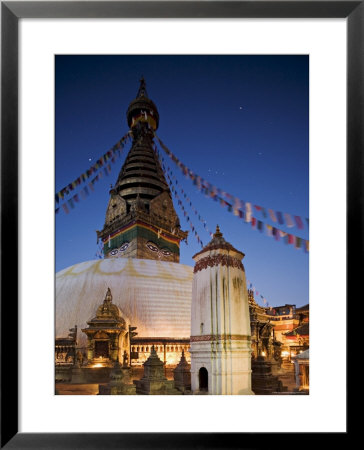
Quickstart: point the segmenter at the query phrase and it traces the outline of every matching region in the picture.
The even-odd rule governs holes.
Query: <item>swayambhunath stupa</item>
[[[111,395],[179,395],[209,394],[216,395],[255,395],[309,394],[309,305],[297,307],[293,304],[271,307],[258,304],[254,297],[255,290],[247,279],[244,262],[245,248],[235,248],[217,218],[208,242],[194,255],[190,265],[180,263],[181,244],[192,234],[199,238],[192,226],[191,231],[183,230],[173,200],[180,202],[172,175],[164,164],[163,152],[187,173],[187,169],[164,144],[157,134],[160,118],[156,104],[149,98],[146,81],[142,76],[136,96],[127,107],[126,118],[129,131],[113,148],[93,165],[93,169],[56,194],[56,201],[63,202],[72,191],[100,169],[106,167],[128,142],[131,146],[115,182],[110,187],[103,228],[96,231],[96,239],[101,245],[102,258],[78,263],[56,272],[55,337],[55,388],[58,395],[82,394]],[[266,225],[252,214],[251,206],[232,200],[228,204],[236,216],[244,217],[258,228]],[[308,242],[271,226],[273,235],[294,245],[308,250]],[[212,195],[219,196],[219,192],[197,177],[194,182]],[[294,221],[290,216],[277,212],[278,223]],[[296,220],[300,227],[302,221],[299,216]]]

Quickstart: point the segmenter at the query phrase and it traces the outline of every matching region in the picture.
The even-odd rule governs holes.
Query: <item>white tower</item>
[[[245,255],[233,247],[230,243],[226,242],[218,226],[211,242],[193,257],[195,261],[194,275],[192,295],[190,352],[191,356],[191,387],[193,392],[203,391],[213,394],[227,395],[232,394],[253,395],[251,388],[251,337],[248,298],[244,266],[241,261]]]

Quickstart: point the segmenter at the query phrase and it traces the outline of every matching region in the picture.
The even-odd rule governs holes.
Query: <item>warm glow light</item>
[[[97,363],[93,365],[94,368],[103,367],[103,364],[99,363]]]
[[[281,354],[282,357],[289,356],[289,352],[287,351],[282,351]]]
[[[166,360],[166,364],[169,365],[177,365],[180,359],[180,355],[179,354],[173,355],[174,354],[170,355],[167,354]]]
[[[263,350],[261,354],[263,355],[261,356],[266,356],[266,354]]]

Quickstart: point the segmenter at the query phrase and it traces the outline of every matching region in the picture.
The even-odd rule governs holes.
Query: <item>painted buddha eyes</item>
[[[114,256],[115,255],[119,252],[123,252],[128,248],[129,244],[129,242],[124,242],[120,248],[118,249],[112,249],[114,250],[110,251],[110,255]]]
[[[119,249],[119,251],[124,251],[128,248],[129,244],[129,242],[125,242]]]
[[[159,257],[161,257],[161,255],[167,256],[171,255],[171,251],[166,248],[164,248],[160,249],[154,242],[150,241],[148,241],[146,245],[151,251],[158,253]]]
[[[146,244],[149,249],[154,252],[159,252],[159,248],[153,243],[149,242]]]

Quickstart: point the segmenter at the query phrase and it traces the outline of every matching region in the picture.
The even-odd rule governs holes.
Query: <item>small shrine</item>
[[[174,376],[174,381],[176,389],[180,390],[181,392],[190,391],[191,389],[191,374],[190,370],[191,366],[187,361],[184,354],[184,349],[182,352],[181,359],[176,367],[173,372]]]
[[[136,395],[136,386],[132,383],[131,378],[131,368],[127,364],[126,351],[124,354],[124,362],[122,366],[119,362],[115,362],[112,370],[110,374],[110,382],[106,385],[99,385],[99,395]]]
[[[154,346],[152,346],[150,356],[144,364],[144,372],[143,377],[139,380],[134,380],[134,384],[136,385],[136,393],[144,395],[178,395],[182,393],[174,388],[174,381],[167,379],[164,374],[164,364],[159,358],[155,350]]]
[[[124,353],[129,354],[130,350],[130,346],[128,330],[128,325],[122,315],[121,311],[116,305],[112,303],[112,296],[110,288],[108,288],[104,301],[97,309],[96,316],[87,323],[89,327],[81,330],[87,335],[88,341],[88,367],[113,367],[114,363],[119,361]]]
[[[278,392],[283,392],[288,390],[282,383],[277,376],[272,375],[272,366],[271,362],[267,360],[264,356],[260,355],[252,361],[252,388],[253,392],[257,395],[268,395],[275,394]]]

